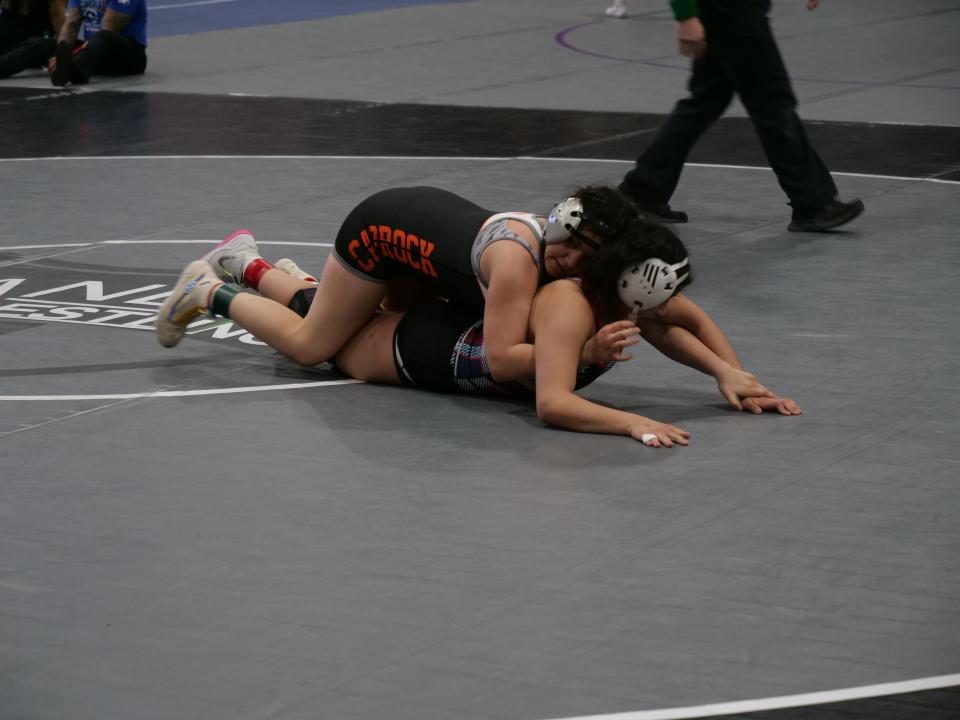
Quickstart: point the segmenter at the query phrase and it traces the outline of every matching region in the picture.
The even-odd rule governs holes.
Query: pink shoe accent
[[[252,231],[245,229],[239,229],[230,234],[216,245],[207,253],[202,256],[201,259],[207,260],[212,254],[226,245],[239,235],[246,234],[253,237]]]

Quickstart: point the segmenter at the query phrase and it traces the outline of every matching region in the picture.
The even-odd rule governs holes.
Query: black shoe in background
[[[684,223],[688,222],[688,217],[687,212],[672,210],[668,204],[653,204],[635,203],[641,215],[647,220],[659,223]]]
[[[796,212],[787,229],[793,232],[823,232],[838,227],[855,219],[864,211],[864,203],[857,198],[848,202],[834,201],[830,202],[813,215],[799,216]]]
[[[632,203],[644,219],[660,223],[688,223],[688,217],[685,212],[672,210],[668,203],[655,203],[643,201],[637,198],[630,187],[624,182],[617,187],[618,192]]]

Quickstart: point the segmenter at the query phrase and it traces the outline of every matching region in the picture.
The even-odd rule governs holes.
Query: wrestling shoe
[[[628,11],[626,6],[624,0],[614,0],[613,4],[605,10],[605,14],[608,16],[620,19],[628,17]]]
[[[857,198],[848,202],[834,201],[829,202],[815,214],[804,217],[800,216],[795,212],[792,220],[787,229],[794,232],[823,232],[850,222],[861,214],[864,210],[864,203]]]
[[[313,276],[302,270],[292,259],[286,258],[281,258],[273,266],[274,268],[294,277],[294,278],[315,284],[319,284],[319,281]]]
[[[209,302],[215,290],[224,284],[216,275],[213,268],[205,260],[195,260],[185,267],[170,295],[158,311],[155,326],[156,337],[161,345],[168,348],[173,347],[179,343],[185,333],[187,326],[200,315],[209,315]]]
[[[244,280],[244,270],[249,262],[260,257],[256,241],[253,235],[248,229],[234,231],[200,259],[208,263],[218,278],[226,282],[231,282],[246,287]]]

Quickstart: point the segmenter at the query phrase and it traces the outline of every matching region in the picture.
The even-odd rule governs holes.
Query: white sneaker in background
[[[628,17],[628,11],[624,0],[614,0],[613,5],[606,9],[605,14],[608,16],[620,19]]]

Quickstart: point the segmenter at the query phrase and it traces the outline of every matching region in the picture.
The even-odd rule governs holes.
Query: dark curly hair
[[[590,257],[585,261],[581,274],[583,291],[587,298],[595,304],[604,319],[624,317],[623,305],[618,294],[618,280],[625,269],[651,258],[658,258],[669,264],[680,262],[689,256],[685,247],[678,237],[667,227],[645,220],[634,214],[633,218],[622,223],[615,234],[606,236],[606,242]],[[693,281],[692,270],[688,264],[686,277],[678,286],[677,293]]]
[[[610,237],[618,235],[626,224],[639,217],[637,209],[630,200],[613,188],[605,186],[585,186],[577,190],[573,195],[581,201],[583,208],[583,216],[579,230],[588,230],[598,235],[606,241]]]

